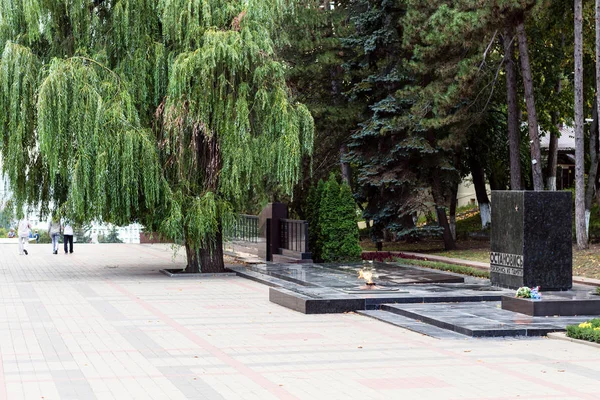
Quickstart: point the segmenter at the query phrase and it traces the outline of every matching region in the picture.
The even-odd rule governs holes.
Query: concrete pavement
[[[173,258],[173,251],[163,245],[77,245],[73,255],[52,255],[50,245],[31,245],[29,256],[19,256],[16,244],[0,245],[0,377],[0,399],[437,399],[510,399],[521,398],[566,399],[597,399],[600,385],[600,349],[563,341],[543,339],[511,340],[498,339],[438,340],[354,314],[304,315],[268,302],[268,287],[239,277],[176,280],[158,273],[159,269],[184,265],[183,252]]]

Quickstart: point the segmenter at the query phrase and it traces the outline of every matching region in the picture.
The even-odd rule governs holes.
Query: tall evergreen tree
[[[304,161],[304,178],[297,186],[290,206],[301,217],[308,216],[307,194],[319,179],[327,179],[331,171],[338,170],[341,165],[349,179],[352,173],[350,164],[346,161],[347,145],[364,111],[365,105],[361,102],[350,102],[346,94],[352,83],[343,67],[344,63],[351,55],[350,49],[342,48],[342,39],[348,36],[353,27],[349,20],[350,0],[332,2],[320,0],[296,0],[296,12],[286,20],[285,38],[280,53],[288,65],[287,74],[288,85],[300,102],[306,105],[315,120],[315,146],[312,162]]]

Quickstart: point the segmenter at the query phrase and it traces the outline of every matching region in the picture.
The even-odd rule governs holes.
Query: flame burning
[[[373,275],[372,271],[369,270],[361,269],[359,272],[358,278],[360,279],[364,279],[366,282],[366,284],[371,285],[373,284],[373,279],[372,281]]]

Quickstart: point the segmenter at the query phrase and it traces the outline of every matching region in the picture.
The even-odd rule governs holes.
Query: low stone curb
[[[554,332],[547,335],[549,339],[562,340],[589,346],[594,347],[600,349],[600,344],[593,342],[577,339],[571,338],[566,336],[566,333],[562,332]]]
[[[208,279],[226,277],[233,277],[238,275],[234,272],[214,273],[172,273],[170,270],[162,269],[158,271],[171,278],[180,279]]]

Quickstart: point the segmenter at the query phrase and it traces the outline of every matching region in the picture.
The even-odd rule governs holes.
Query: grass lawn
[[[430,240],[425,240],[415,243],[393,242],[387,242],[383,243],[383,251],[399,251],[414,252],[428,254],[432,254],[447,257],[482,262],[489,262],[489,242],[476,240],[457,241],[458,250],[448,251],[444,251],[442,240],[432,239]],[[591,244],[589,249],[580,251],[573,247],[573,275],[596,279],[600,279],[600,244]],[[360,243],[364,251],[375,251],[375,245],[370,241],[364,241]]]

